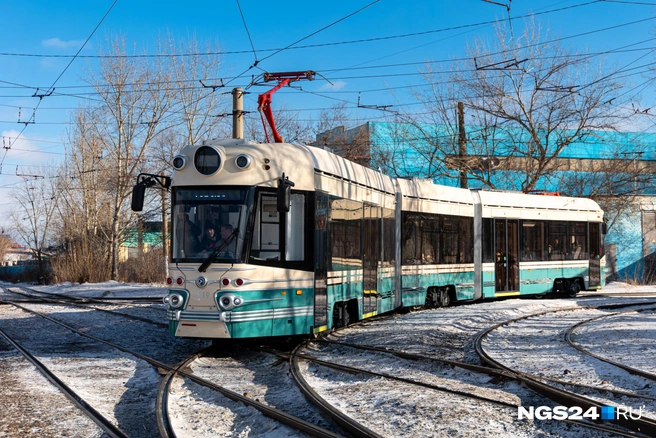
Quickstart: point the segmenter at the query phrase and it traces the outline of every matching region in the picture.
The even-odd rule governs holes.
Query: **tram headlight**
[[[218,150],[210,146],[202,146],[197,149],[194,158],[194,164],[197,171],[203,175],[207,176],[212,175],[218,171],[222,164],[222,157]]]
[[[251,160],[250,156],[243,154],[241,154],[235,158],[235,163],[238,169],[243,170],[245,170],[249,168],[251,164]]]
[[[235,297],[232,295],[224,295],[219,299],[219,303],[221,307],[225,310],[230,310],[234,308],[235,306],[235,301],[234,303]]]
[[[178,308],[182,306],[183,304],[183,298],[180,294],[175,293],[168,296],[169,299],[168,302],[169,305],[174,308]]]
[[[174,157],[172,162],[173,166],[176,170],[181,170],[185,168],[186,166],[186,157],[182,155],[178,155]]]

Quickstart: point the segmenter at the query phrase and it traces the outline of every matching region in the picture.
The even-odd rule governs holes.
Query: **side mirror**
[[[283,172],[282,177],[279,181],[277,192],[277,211],[281,213],[285,213],[289,212],[291,204],[291,189],[295,184],[287,178]]]
[[[602,224],[602,234],[605,235],[607,234],[607,225],[604,221]]]
[[[157,184],[167,191],[171,185],[171,177],[144,173],[140,173],[137,177],[137,182],[133,188],[131,204],[132,211],[139,212],[143,210],[145,192],[146,188],[155,186]]]
[[[133,188],[131,204],[131,209],[136,212],[139,212],[143,210],[143,206],[146,187],[146,185],[142,183],[137,183]]]
[[[289,212],[291,203],[291,186],[286,184],[282,184],[278,186],[277,195],[277,211],[283,213]]]

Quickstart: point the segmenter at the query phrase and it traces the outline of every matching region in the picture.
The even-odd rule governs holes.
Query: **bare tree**
[[[60,281],[95,282],[108,280],[111,275],[111,257],[109,240],[112,214],[112,194],[105,184],[109,168],[103,159],[103,155],[107,155],[104,142],[99,136],[96,124],[105,123],[99,116],[103,113],[94,111],[94,107],[83,107],[72,115],[72,127],[69,131],[66,143],[67,154],[70,158],[60,171],[56,186],[61,196],[57,207],[56,234],[58,238],[56,243],[57,253],[53,261],[53,268],[56,279]]]
[[[19,207],[9,215],[17,233],[33,252],[38,263],[39,277],[44,277],[47,273],[44,259],[47,252],[47,248],[52,241],[53,225],[53,218],[59,195],[56,185],[57,176],[47,169],[32,168],[28,171],[33,175],[24,177],[23,181],[14,193],[14,197]]]
[[[556,160],[566,148],[588,140],[598,131],[613,131],[617,122],[608,103],[616,94],[618,84],[612,74],[606,74],[587,56],[568,51],[533,23],[528,23],[523,34],[516,38],[500,24],[492,47],[479,40],[469,47],[469,60],[456,62],[453,70],[449,72],[432,70],[429,66],[425,69],[426,86],[413,94],[425,105],[422,114],[405,114],[402,120],[408,124],[409,142],[423,162],[436,162],[430,158],[437,156],[445,161],[428,170],[428,177],[457,178],[459,170],[465,168],[469,177],[489,187],[530,191],[540,188],[545,179],[557,172],[572,170],[556,164]],[[458,156],[456,106],[457,101],[464,102],[467,119],[467,157]]]
[[[124,39],[114,38],[108,42],[107,57],[103,57],[98,66],[88,72],[85,79],[97,92],[100,100],[79,108],[74,116],[67,146],[71,158],[60,176],[60,189],[65,198],[59,207],[62,259],[62,267],[81,280],[98,279],[95,275],[105,276],[104,269],[79,268],[83,264],[106,259],[110,278],[118,279],[118,250],[127,235],[127,229],[136,225],[137,217],[129,208],[129,198],[137,175],[141,172],[168,173],[172,158],[182,146],[229,131],[225,120],[219,116],[226,111],[226,104],[231,98],[225,98],[218,87],[205,87],[216,75],[220,62],[219,56],[196,55],[181,57],[178,52],[192,53],[199,52],[198,43],[193,39],[179,44],[168,34],[159,44],[159,52],[165,56],[150,58],[129,56]],[[147,209],[141,218],[161,218],[166,223],[167,197],[149,190]],[[166,243],[166,226],[162,236]],[[216,47],[206,51],[217,53]]]
[[[314,145],[329,148],[333,152],[347,159],[368,167],[371,165],[373,158],[371,154],[370,127],[369,123],[358,124],[357,120],[352,120],[346,109],[346,103],[338,103],[329,109],[323,110],[319,113],[318,120],[315,125],[315,140],[307,142]],[[349,125],[354,127],[349,129]]]
[[[126,57],[125,41],[118,38],[110,42],[109,54],[116,56],[102,58],[98,71],[90,71],[85,80],[96,89],[102,104],[93,109],[104,123],[96,124],[95,138],[102,142],[104,153],[104,179],[101,183],[111,192],[111,228],[106,230],[110,249],[111,279],[118,279],[118,250],[126,229],[131,223],[132,216],[127,201],[130,195],[135,176],[145,167],[146,152],[153,140],[163,127],[161,125],[162,119],[173,105],[171,89],[160,85],[171,82],[171,73],[166,68],[160,58],[151,63],[143,58]]]

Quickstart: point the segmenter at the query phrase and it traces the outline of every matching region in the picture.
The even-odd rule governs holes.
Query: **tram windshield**
[[[253,194],[250,188],[219,189],[191,188],[174,188],[173,195],[172,248],[172,262],[202,262],[228,239],[231,234],[235,233],[223,250],[216,254],[214,261],[227,263],[242,262],[244,258],[244,239],[249,208],[252,204]]]

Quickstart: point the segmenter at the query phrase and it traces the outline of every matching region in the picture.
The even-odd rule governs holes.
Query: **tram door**
[[[363,252],[363,314],[368,314],[377,311],[377,299],[378,295],[377,286],[377,279],[378,267],[380,259],[380,206],[364,205]]]
[[[600,228],[602,224],[593,223],[589,223],[589,237],[590,251],[589,258],[590,256],[589,265],[589,288],[598,287],[601,285],[601,261],[600,259],[602,254],[601,247]]]
[[[328,309],[327,296],[328,231],[328,211],[329,201],[327,193],[316,192],[315,213],[314,248],[314,271],[315,277],[314,296],[315,300],[314,307],[314,327],[317,328],[327,325],[327,313]]]
[[[495,266],[495,276],[496,292],[515,292],[519,291],[519,265],[518,220],[495,219],[495,241],[496,245]]]

